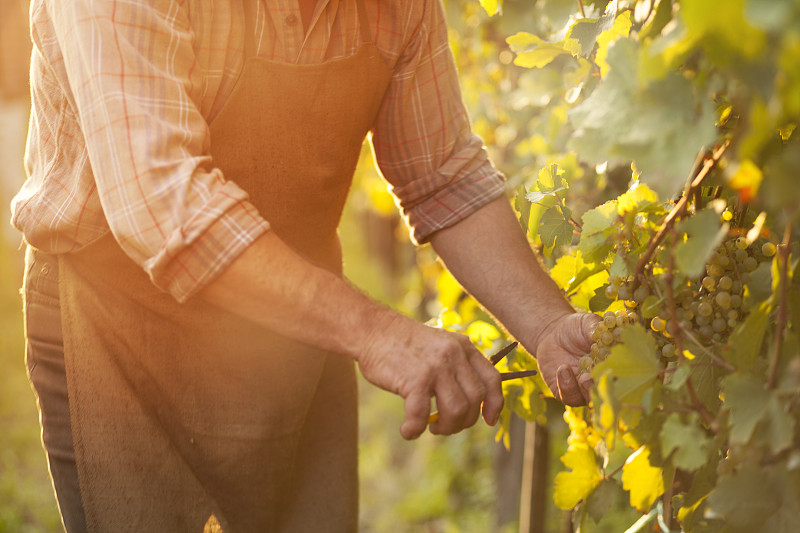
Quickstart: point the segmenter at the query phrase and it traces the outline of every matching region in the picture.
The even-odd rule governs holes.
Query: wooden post
[[[520,506],[520,533],[545,533],[545,529],[547,502],[547,484],[549,449],[549,431],[547,425],[543,426],[535,423],[528,423],[526,427],[524,456],[523,461],[522,482]]]

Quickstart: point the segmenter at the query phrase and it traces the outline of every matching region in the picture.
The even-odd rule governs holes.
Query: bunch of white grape
[[[626,311],[606,312],[594,333],[591,352],[579,360],[579,373],[590,372],[594,365],[606,359],[613,345],[619,342],[622,327],[642,320],[635,310],[650,300],[656,301],[655,310],[651,309],[649,324],[656,342],[658,353],[666,362],[678,356],[673,336],[678,329],[700,342],[711,344],[726,342],[735,327],[746,317],[748,310],[744,300],[745,288],[750,280],[750,274],[758,268],[759,264],[775,255],[776,247],[772,242],[751,243],[744,237],[735,237],[727,240],[713,252],[706,266],[706,275],[674,289],[674,314],[667,308],[665,290],[660,288],[654,279],[643,278],[637,285],[632,276],[628,278],[611,276],[604,294],[610,299],[618,299],[624,302]]]
[[[627,325],[637,323],[640,321],[639,315],[633,311],[624,311],[620,310],[615,312],[607,311],[604,315],[602,321],[598,323],[593,333],[593,343],[591,346],[590,352],[579,360],[579,375],[590,371],[597,364],[605,360],[610,354],[611,347],[620,342],[621,338],[622,328]]]

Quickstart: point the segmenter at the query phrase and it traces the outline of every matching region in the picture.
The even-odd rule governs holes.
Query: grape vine
[[[591,349],[579,362],[580,373],[591,373],[594,383],[590,405],[564,410],[572,434],[553,493],[557,506],[572,510],[574,531],[602,531],[611,503],[623,498],[643,516],[630,531],[658,530],[694,533],[795,532],[800,511],[800,253],[795,228],[800,220],[800,141],[796,132],[800,111],[800,5],[795,0],[584,0],[577,2],[538,0],[534,17],[520,17],[520,2],[480,1],[497,28],[509,28],[507,41],[516,71],[508,76],[517,86],[507,95],[524,121],[505,114],[505,129],[515,131],[502,151],[521,223],[544,257],[552,276],[577,309],[600,314]],[[551,394],[541,380],[507,394],[509,408],[532,421],[544,410],[540,397]],[[529,29],[520,29],[521,20],[531,20]]]

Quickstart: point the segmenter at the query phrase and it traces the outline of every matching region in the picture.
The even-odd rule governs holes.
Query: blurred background
[[[362,383],[360,389],[361,531],[378,533],[427,532],[570,532],[569,515],[552,505],[552,488],[569,431],[563,420],[563,408],[538,393],[528,398],[517,389],[516,401],[537,402],[538,424],[523,421],[506,411],[502,434],[480,423],[472,429],[445,439],[428,434],[409,444],[398,435],[403,416],[401,399]],[[22,164],[29,106],[27,76],[30,47],[27,31],[27,0],[0,0],[0,200],[3,206],[0,238],[0,533],[62,531],[40,441],[36,400],[26,379],[20,292],[23,256],[18,235],[8,224],[8,202],[25,178]],[[542,111],[564,84],[536,72],[515,67],[504,38],[520,30],[535,31],[538,25],[557,26],[564,23],[574,1],[547,2],[545,12],[532,2],[505,0],[504,15],[489,18],[477,0],[446,0],[451,42],[461,76],[463,93],[477,133],[484,138],[495,164],[509,176],[509,193],[561,150],[558,137],[560,115]],[[373,297],[421,321],[440,321],[448,307],[470,305],[469,301],[435,259],[429,247],[416,249],[409,244],[407,231],[384,184],[374,166],[369,145],[365,145],[341,229],[348,278]],[[485,316],[488,327],[485,338],[478,338],[479,346],[488,354],[504,342]],[[612,518],[595,531],[619,532],[635,520],[621,512],[618,523]],[[481,318],[481,310],[472,309],[471,315]],[[564,158],[561,165],[577,165]]]

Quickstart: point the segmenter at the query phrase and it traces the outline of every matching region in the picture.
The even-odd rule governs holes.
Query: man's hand
[[[543,378],[555,396],[567,405],[576,406],[588,403],[590,396],[592,381],[589,373],[577,378],[579,358],[589,353],[592,342],[592,333],[597,322],[601,320],[597,315],[585,313],[571,313],[554,320],[540,335],[536,349],[536,358]]]
[[[386,313],[382,326],[374,330],[358,359],[360,371],[368,381],[381,388],[400,395],[405,400],[405,420],[401,428],[401,434],[406,439],[415,439],[426,430],[431,409],[430,400],[435,397],[440,418],[430,426],[431,433],[447,435],[458,432],[475,424],[482,409],[483,417],[487,424],[494,425],[498,420],[503,404],[500,374],[466,336],[430,327],[393,313]]]

